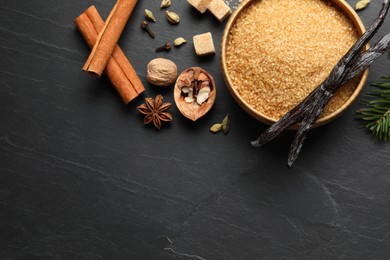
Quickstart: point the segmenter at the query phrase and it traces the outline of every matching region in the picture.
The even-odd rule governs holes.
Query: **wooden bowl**
[[[224,31],[221,45],[221,60],[223,73],[225,82],[229,91],[237,103],[248,113],[253,117],[262,122],[270,125],[278,120],[270,116],[255,109],[241,96],[233,82],[229,73],[229,68],[227,64],[227,59],[226,57],[228,40],[230,36],[233,25],[235,24],[238,18],[243,11],[257,1],[262,1],[260,0],[246,0],[240,4],[236,11],[232,14],[227,23]],[[368,69],[364,71],[357,81],[358,82],[355,89],[350,97],[342,105],[332,112],[324,116],[320,116],[318,120],[315,122],[314,127],[320,126],[330,122],[339,116],[349,107],[359,94],[365,84],[368,74]],[[365,28],[359,17],[350,5],[343,0],[328,0],[331,2],[342,12],[348,17],[354,26],[359,37],[365,32]],[[257,28],[260,30],[263,28]],[[290,47],[294,49],[294,46]],[[367,44],[366,48],[368,48]]]

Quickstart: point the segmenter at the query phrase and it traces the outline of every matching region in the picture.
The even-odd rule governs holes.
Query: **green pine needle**
[[[383,81],[372,84],[376,89],[372,91],[372,93],[368,95],[369,99],[362,102],[366,104],[366,108],[363,108],[357,111],[358,115],[361,120],[365,121],[365,126],[372,134],[376,140],[390,141],[390,76],[383,77]]]

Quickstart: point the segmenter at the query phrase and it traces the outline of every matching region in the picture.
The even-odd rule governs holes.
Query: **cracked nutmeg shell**
[[[178,109],[184,116],[193,121],[195,121],[205,115],[212,107],[215,101],[216,95],[216,86],[213,78],[208,72],[203,69],[199,67],[190,67],[182,72],[178,77],[175,84],[174,91],[174,100],[176,105]],[[200,104],[196,100],[196,96],[203,88],[208,88],[209,90],[208,98]]]

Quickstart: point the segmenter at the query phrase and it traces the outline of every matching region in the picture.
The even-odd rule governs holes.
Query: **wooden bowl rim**
[[[243,99],[234,86],[229,76],[226,61],[226,49],[227,41],[232,26],[235,22],[242,10],[246,8],[255,1],[262,1],[260,0],[246,0],[241,3],[228,20],[223,33],[221,45],[221,60],[223,76],[225,82],[230,93],[238,104],[249,114],[256,119],[266,124],[270,125],[278,121],[254,109]],[[321,126],[332,121],[341,115],[354,101],[360,93],[364,86],[368,77],[369,69],[366,69],[361,76],[360,80],[352,94],[344,104],[327,116],[319,118],[314,124],[313,127]],[[347,17],[351,20],[357,31],[359,38],[366,30],[363,23],[358,15],[352,7],[344,0],[327,0],[333,3],[343,11]],[[369,47],[368,43],[365,48],[366,49],[370,48]]]

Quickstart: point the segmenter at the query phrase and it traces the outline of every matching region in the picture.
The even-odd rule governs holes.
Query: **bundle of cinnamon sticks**
[[[118,0],[105,22],[103,20],[94,6],[89,7],[86,11],[76,18],[74,22],[76,26],[89,46],[92,50],[85,64],[82,69],[88,73],[98,77],[100,77],[104,71],[117,91],[125,105],[135,98],[144,91],[144,87],[141,81],[137,75],[133,67],[117,43],[124,28],[138,0]]]

